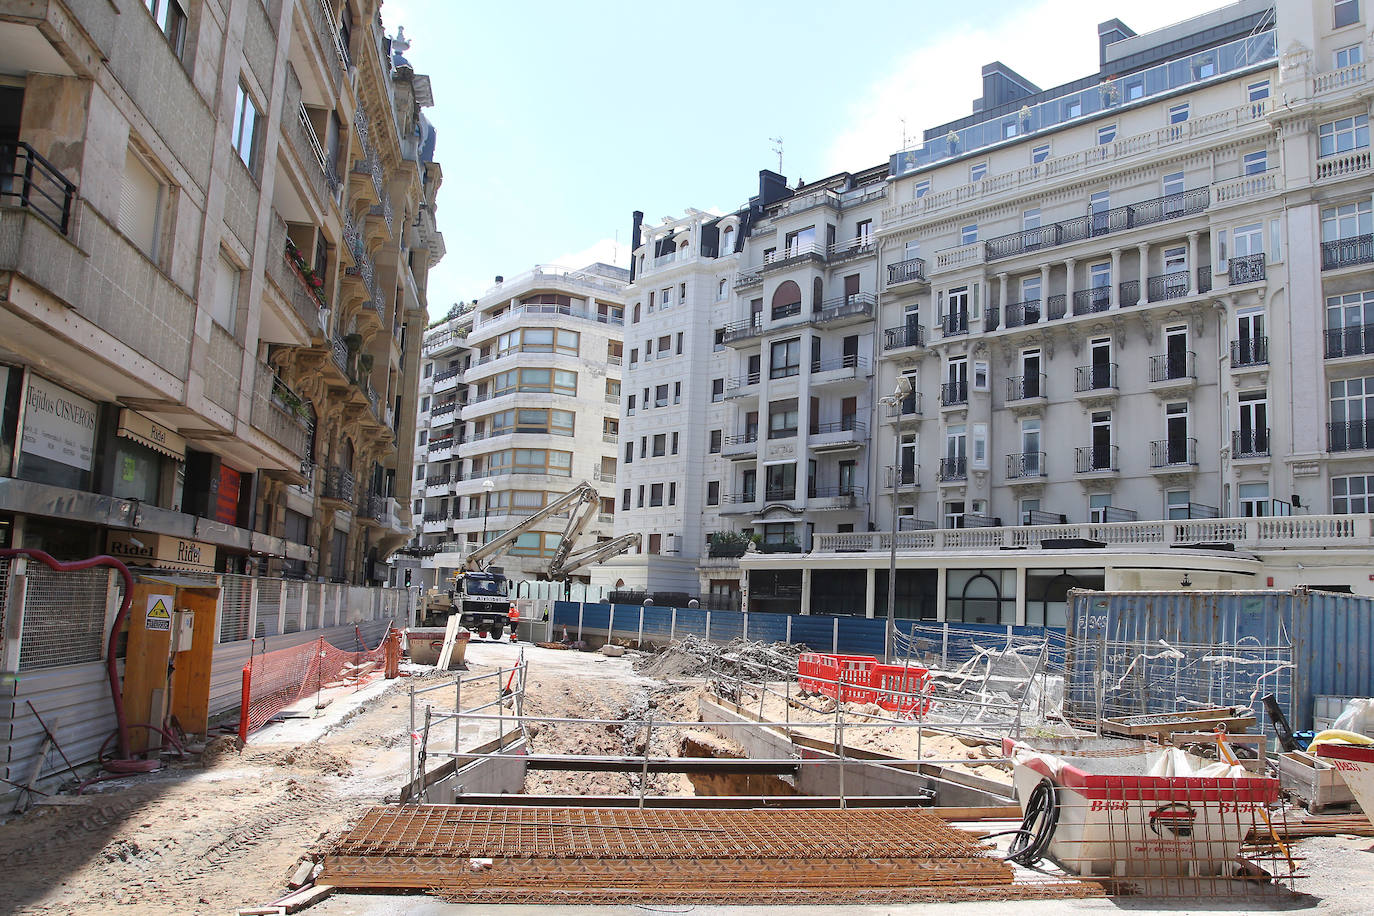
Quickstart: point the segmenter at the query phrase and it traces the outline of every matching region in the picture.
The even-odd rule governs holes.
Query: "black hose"
[[[1011,841],[1007,860],[1026,867],[1032,867],[1042,859],[1055,833],[1059,815],[1059,808],[1054,784],[1048,779],[1042,779],[1034,788],[1028,797],[1021,828],[1014,832],[1018,835]]]

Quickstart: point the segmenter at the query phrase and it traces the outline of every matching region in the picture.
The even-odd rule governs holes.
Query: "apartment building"
[[[120,0],[80,3],[0,3],[0,377],[0,543],[42,548],[64,558],[110,552],[140,564],[209,572],[261,572],[366,584],[381,578],[386,556],[410,537],[410,474],[416,384],[428,268],[445,253],[433,219],[441,173],[434,159],[435,136],[420,111],[433,103],[430,83],[404,60],[405,41],[384,36],[376,0]]]
[[[578,270],[542,265],[513,278],[500,277],[481,298],[454,308],[425,332],[412,479],[417,488],[413,511],[423,521],[411,553],[420,557],[421,583],[431,587],[461,565],[468,551],[518,524],[585,480],[598,490],[602,505],[581,537],[585,541],[610,539],[614,518],[620,422],[624,289],[629,272],[598,262]],[[567,519],[554,516],[523,535],[497,562],[515,580],[537,580],[559,544]]]
[[[869,193],[864,173],[837,177],[822,221],[814,185],[761,197],[736,215],[745,222],[732,299],[725,310],[713,372],[758,386],[758,406],[721,420],[744,455],[723,474],[721,528],[757,537],[759,549],[733,560],[694,542],[702,583],[736,563],[750,608],[884,614],[892,576],[897,614],[1000,623],[1061,621],[1066,588],[1319,585],[1369,593],[1371,452],[1373,252],[1370,211],[1368,10],[1358,1],[1243,2],[1140,36],[1116,19],[1098,25],[1100,71],[1046,90],[998,62],[983,67],[983,94],[967,118],[929,128],[918,146],[895,153]],[[828,459],[814,441],[835,420],[865,427],[861,443]],[[836,342],[856,377],[816,396]],[[852,493],[852,507],[821,513],[811,504],[831,487]],[[847,238],[871,240],[852,266],[834,263]],[[815,320],[834,307],[853,325],[833,331]],[[628,302],[654,284],[636,277]]]

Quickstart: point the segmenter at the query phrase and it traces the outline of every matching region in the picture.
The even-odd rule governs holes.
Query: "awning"
[[[185,461],[185,441],[181,436],[140,414],[127,408],[122,408],[120,414],[117,435],[127,438],[153,450],[179,461]]]

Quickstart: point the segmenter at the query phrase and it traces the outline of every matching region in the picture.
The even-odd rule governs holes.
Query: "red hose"
[[[106,666],[117,724],[119,758],[124,761],[130,759],[130,746],[121,687],[119,681],[116,655],[118,635],[124,624],[132,603],[133,578],[127,566],[116,558],[105,554],[78,561],[59,561],[44,551],[25,548],[0,548],[0,557],[25,556],[40,561],[53,570],[62,572],[77,571],[98,566],[104,566],[116,569],[124,580],[124,593],[119,610],[109,634],[106,657]]]

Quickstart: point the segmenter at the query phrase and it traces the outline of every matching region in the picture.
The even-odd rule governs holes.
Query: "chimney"
[[[499,285],[504,282],[504,277],[501,275],[497,275],[495,278],[495,283]]]
[[[630,282],[634,282],[636,275],[636,260],[633,253],[642,245],[642,227],[644,216],[643,212],[637,210],[632,212],[632,228],[630,244],[631,249],[630,270]]]

